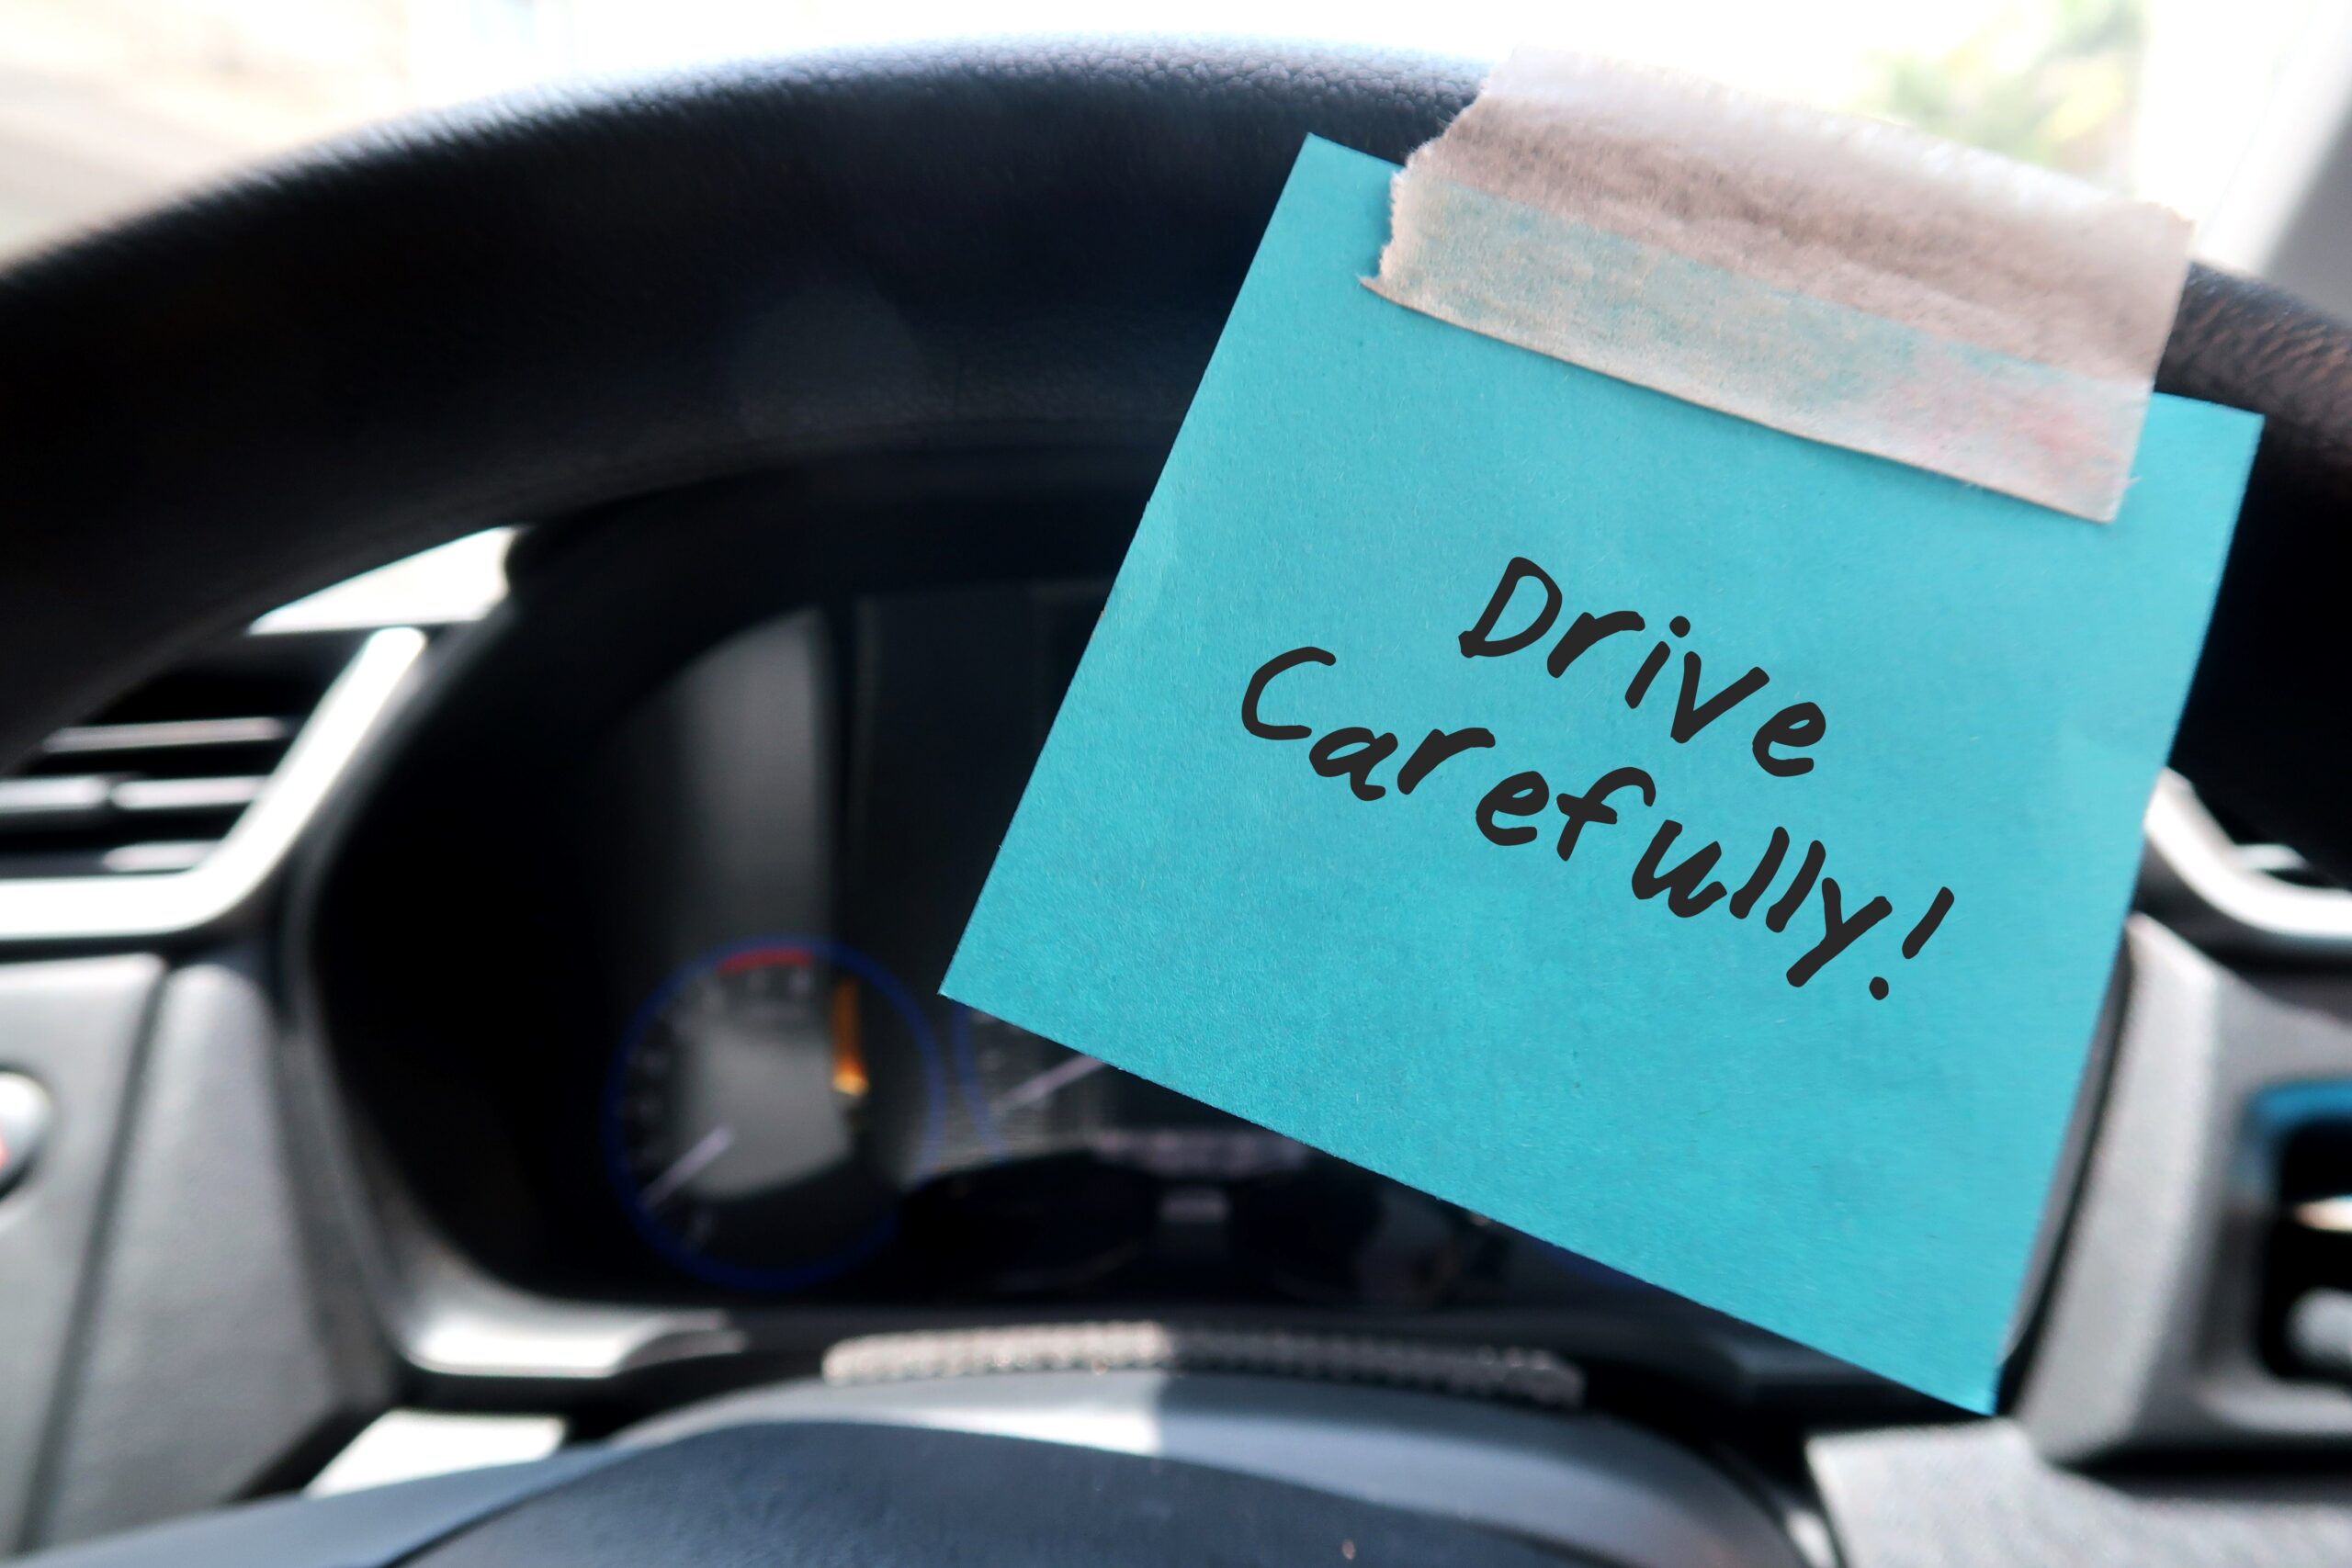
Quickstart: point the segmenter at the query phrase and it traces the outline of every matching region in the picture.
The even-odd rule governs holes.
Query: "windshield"
[[[2259,271],[2297,186],[2278,168],[2330,108],[2296,83],[2316,75],[2323,99],[2352,75],[2352,8],[2295,0],[1695,0],[1640,6],[1573,0],[1461,0],[1411,6],[1346,0],[1186,0],[1180,6],[1118,7],[1123,30],[1334,40],[1491,60],[1524,41],[1668,63],[1821,106],[1872,112],[2165,202],[2203,221],[2203,254]],[[538,83],[820,48],[961,36],[1103,32],[1106,11],[1092,0],[0,0],[0,252],[17,252],[276,150],[408,109]]]

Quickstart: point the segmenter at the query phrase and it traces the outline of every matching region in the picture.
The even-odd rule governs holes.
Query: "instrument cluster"
[[[484,626],[332,863],[313,956],[337,1075],[385,1186],[482,1269],[535,1293],[582,1300],[904,1307],[1018,1302],[1227,1305],[1267,1300],[1385,1312],[1590,1292],[1600,1275],[1567,1255],[946,998],[937,988],[1106,591],[1091,578],[836,592],[754,614],[582,566],[571,596],[526,580],[504,623]],[[671,626],[699,604],[725,626],[701,636]]]

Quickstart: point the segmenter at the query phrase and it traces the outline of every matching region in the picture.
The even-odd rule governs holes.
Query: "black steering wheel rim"
[[[826,456],[942,450],[1018,442],[1163,444],[1171,436],[1301,136],[1315,132],[1393,160],[1437,131],[1476,89],[1476,68],[1417,57],[1306,48],[1065,42],[831,55],[494,104],[413,120],[318,150],[24,262],[0,276],[0,749],[16,751],[196,641],[337,577],[491,523],[548,516],[687,482]],[[2339,874],[2352,874],[2352,835],[2332,781],[2352,757],[2352,726],[2312,698],[2342,667],[2331,627],[2352,549],[2337,522],[2352,503],[2352,333],[2258,283],[2196,269],[2159,385],[2265,412],[2270,423],[2176,759],[2211,796]]]

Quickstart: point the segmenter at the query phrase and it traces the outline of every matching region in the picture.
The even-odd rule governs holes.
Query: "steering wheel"
[[[0,282],[0,747],[14,753],[183,650],[308,591],[462,533],[745,472],[971,454],[1153,460],[1170,441],[1301,138],[1310,132],[1396,161],[1439,130],[1476,89],[1473,69],[1411,57],[1235,48],[1070,45],[820,57],[574,96],[526,98],[420,119],[319,150],[22,263]],[[1558,1560],[1493,1534],[1267,1477],[921,1427],[808,1424],[741,1426],[403,1490],[393,1502],[282,1504],[88,1553],[89,1562],[381,1562],[731,1561],[997,1563],[1344,1561],[1505,1563]],[[2352,821],[2338,784],[2352,765],[2352,722],[2329,700],[2346,662],[2335,631],[2352,546],[2352,333],[2257,282],[2195,269],[2158,384],[2269,418],[2175,760],[2211,799],[2341,876],[2352,876]]]

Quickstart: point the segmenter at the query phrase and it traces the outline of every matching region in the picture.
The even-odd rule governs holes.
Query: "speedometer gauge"
[[[862,953],[825,940],[778,938],[747,942],[707,954],[673,975],[644,1003],[628,1027],[607,1079],[603,1134],[608,1170],[631,1223],[654,1250],[694,1276],[734,1289],[776,1292],[809,1287],[843,1273],[879,1253],[894,1235],[899,1199],[932,1169],[945,1117],[944,1075],[929,1028],[902,985]]]

